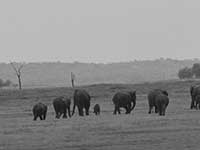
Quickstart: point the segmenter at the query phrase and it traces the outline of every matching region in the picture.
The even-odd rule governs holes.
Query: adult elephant
[[[195,97],[198,95],[200,95],[200,85],[192,85],[190,88],[191,102],[190,109],[196,108],[195,101]]]
[[[79,114],[79,116],[84,116],[83,109],[85,109],[85,114],[88,115],[89,115],[90,101],[91,98],[87,91],[86,91],[82,89],[76,89],[74,92],[73,99],[74,97],[74,102],[72,114],[73,116],[75,112],[75,107],[77,106]]]
[[[121,106],[123,108],[125,108],[126,112],[126,114],[130,114],[133,109],[135,108],[136,102],[136,91],[132,91],[134,92],[118,92],[113,96],[112,100],[114,104],[114,110],[113,114],[116,114],[118,111],[118,114],[121,114],[120,110]]]
[[[166,109],[169,103],[169,100],[168,96],[162,93],[159,93],[155,98],[155,104],[157,108],[157,110],[160,116],[165,116]]]
[[[35,105],[34,106],[32,112],[33,110],[34,119],[32,120],[36,121],[39,116],[40,120],[45,120],[46,118],[47,109],[47,105],[44,104],[40,102]]]
[[[147,97],[148,97],[149,111],[148,112],[150,115],[154,106],[155,108],[155,113],[157,113],[158,112],[157,107],[155,103],[156,96],[160,94],[164,94],[164,95],[168,96],[168,92],[164,90],[159,89],[155,89],[151,91],[150,91]]]
[[[56,118],[58,118],[58,120],[63,113],[63,118],[67,118],[67,110],[68,112],[68,116],[71,117],[70,109],[71,101],[69,98],[66,98],[62,96],[60,97],[58,97],[53,100],[53,104],[56,115]]]

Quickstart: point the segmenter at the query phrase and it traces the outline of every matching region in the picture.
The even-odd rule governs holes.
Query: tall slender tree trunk
[[[23,68],[23,64],[22,64],[18,67],[15,66],[13,62],[12,62],[10,63],[15,72],[18,79],[19,86],[19,90],[22,90],[21,75],[21,69]]]
[[[75,79],[75,75],[72,71],[71,74],[71,80],[72,88],[74,88],[75,84],[74,86]]]
[[[74,80],[72,78],[71,82],[72,84],[72,88],[74,88]]]
[[[19,90],[22,90],[21,77],[20,75],[16,76],[18,77],[19,86]]]

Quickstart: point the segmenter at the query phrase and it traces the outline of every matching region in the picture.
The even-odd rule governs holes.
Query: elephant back
[[[190,88],[190,92],[191,96],[195,96],[200,94],[200,85],[192,85]]]
[[[131,102],[131,95],[127,92],[128,93],[122,92],[118,92],[113,96],[112,100],[114,104],[118,104],[121,105],[126,104]]]
[[[53,100],[53,104],[54,108],[56,111],[60,111],[63,112],[66,107],[66,105],[63,99],[65,97],[60,96],[62,97],[58,97]]]
[[[34,115],[35,113],[42,114],[46,111],[47,111],[47,106],[44,104],[40,102],[38,103],[35,105],[34,104],[33,111]]]
[[[150,91],[147,97],[148,97],[148,102],[150,106],[155,106],[155,100],[158,95],[164,95],[168,97],[168,92],[164,90],[160,89],[155,89],[151,91]]]
[[[84,90],[80,89],[82,90],[78,89],[76,89],[74,92],[74,103],[77,104],[83,105],[87,103],[90,103],[90,100],[91,98],[88,92]]]
[[[166,94],[160,93],[156,95],[155,99],[155,103],[158,104],[162,103],[166,105],[166,107],[169,103],[169,99],[168,96],[164,95]]]

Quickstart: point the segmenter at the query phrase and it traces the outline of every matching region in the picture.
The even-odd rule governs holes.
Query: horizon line
[[[165,60],[163,61],[168,60],[183,61],[191,60],[196,61],[200,61],[200,58],[185,58],[181,59],[177,58],[167,58],[159,57],[161,58],[149,59],[137,59],[124,61],[120,61],[106,62],[88,62],[84,61],[86,62],[82,61],[67,61],[69,62],[65,61],[58,60],[56,61],[10,61],[0,62],[0,64],[10,64],[10,62],[19,63],[29,64],[32,63],[66,63],[73,64],[77,63],[88,64],[110,64],[125,63],[140,62],[146,61],[150,61]]]

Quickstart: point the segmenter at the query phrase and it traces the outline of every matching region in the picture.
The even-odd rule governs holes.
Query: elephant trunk
[[[132,102],[133,104],[131,108],[131,111],[135,108],[136,102],[134,99]]]
[[[135,108],[136,102],[136,91],[131,92],[129,93],[131,98],[131,101],[133,104],[130,111],[131,111]]]
[[[71,116],[73,116],[75,112],[75,107],[76,105],[74,103],[73,108]]]

